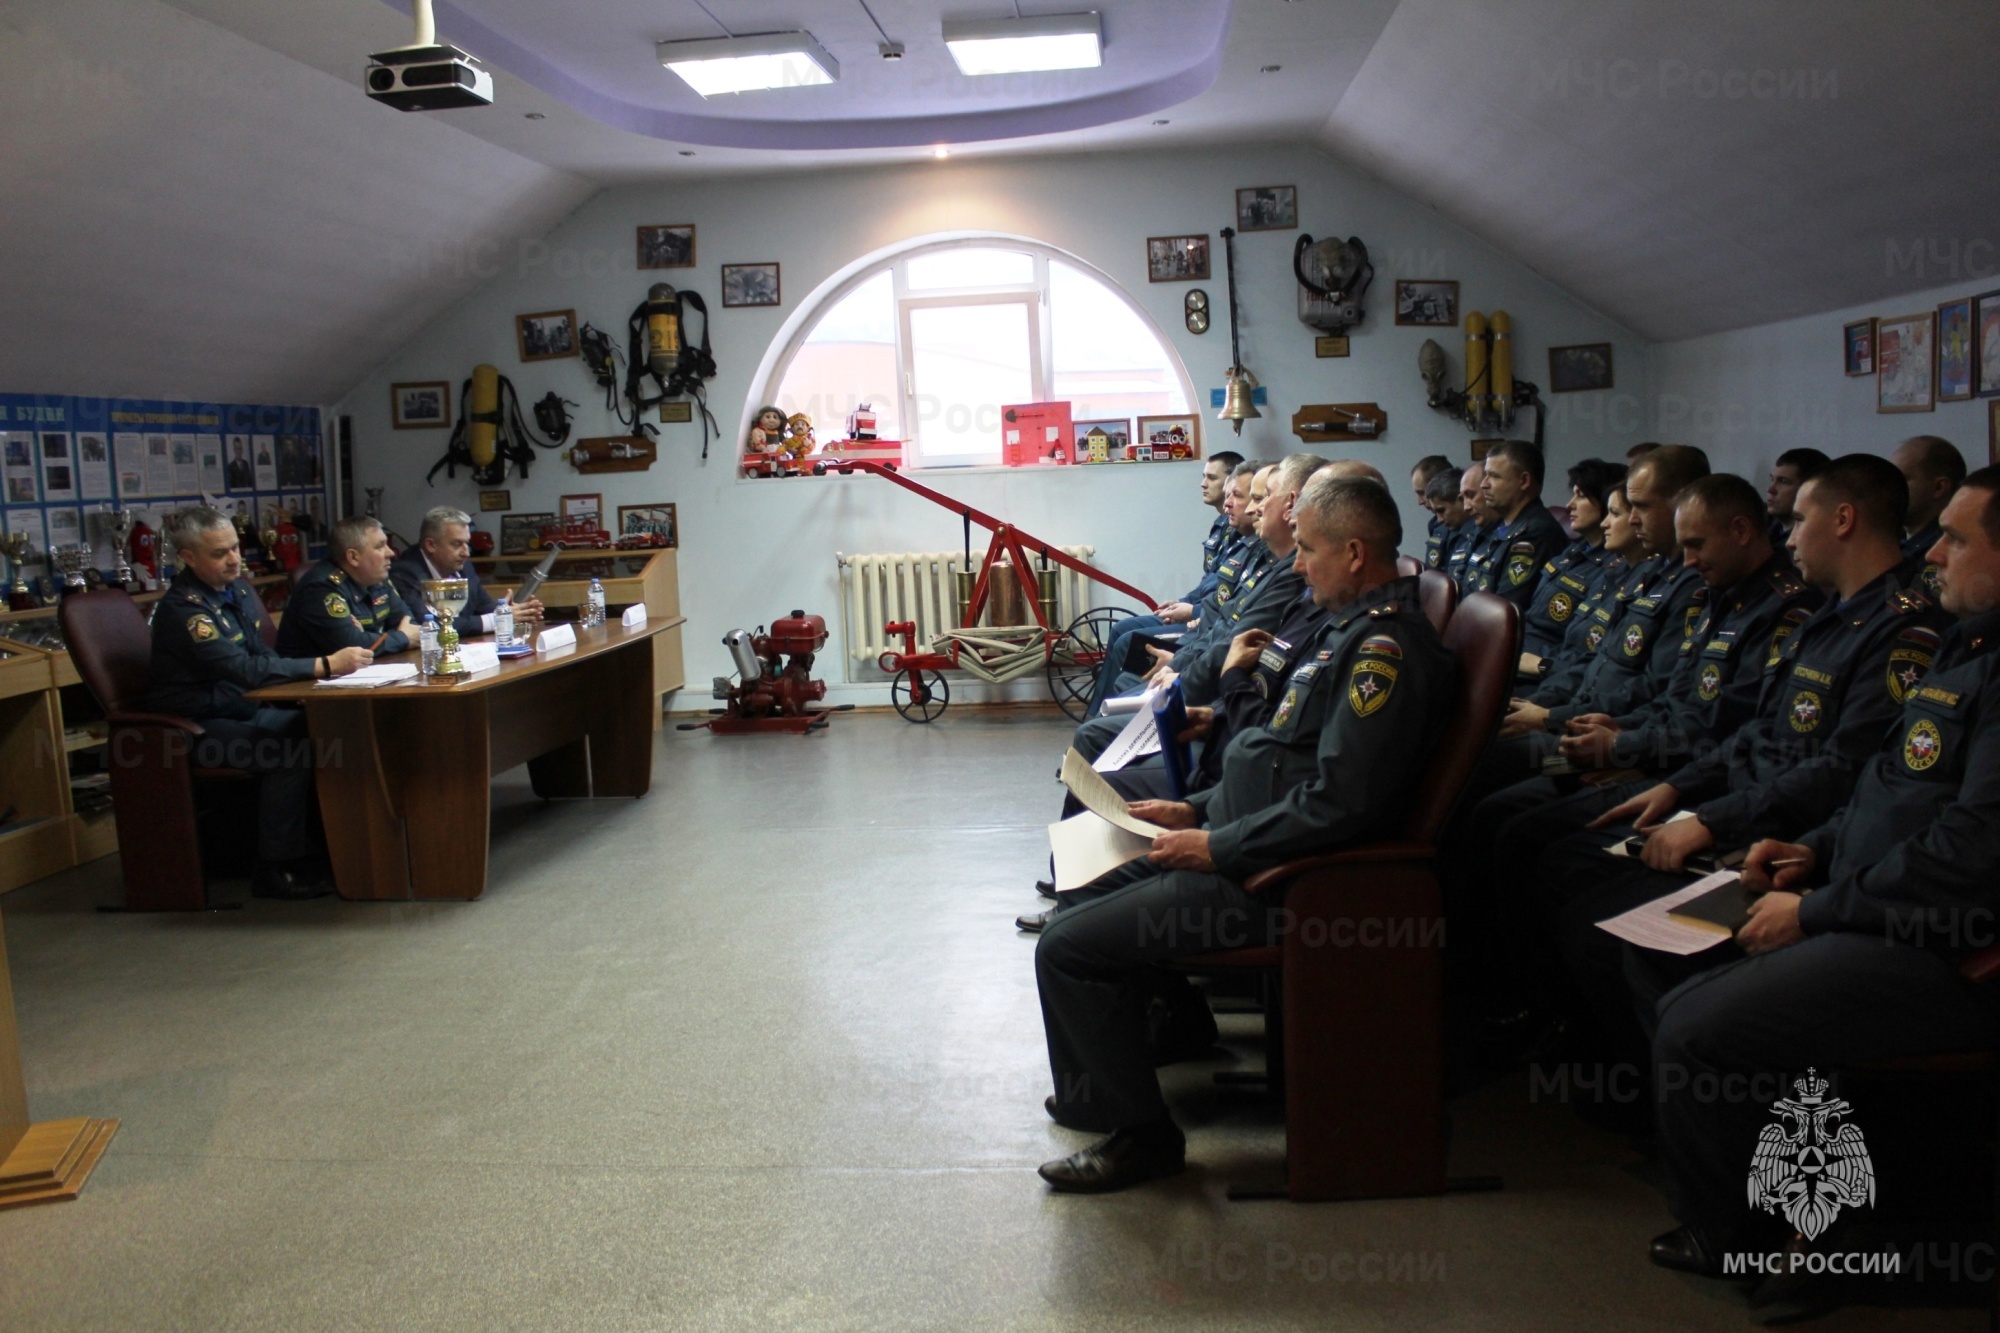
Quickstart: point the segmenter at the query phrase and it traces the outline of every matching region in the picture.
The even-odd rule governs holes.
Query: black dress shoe
[[[331,895],[334,887],[329,874],[309,867],[260,864],[252,875],[252,896],[260,898],[286,900],[302,900]]]
[[[1650,1257],[1653,1263],[1664,1268],[1711,1277],[1722,1277],[1721,1255],[1715,1241],[1698,1227],[1683,1226],[1654,1238],[1650,1244]]]
[[[1050,1119],[1059,1125],[1069,1129],[1088,1130],[1089,1126],[1080,1125],[1064,1118],[1061,1113],[1054,1094],[1045,1097],[1044,1108]]]
[[[1015,924],[1020,931],[1033,934],[1040,933],[1054,914],[1054,908],[1039,913],[1025,914],[1016,918]]]
[[[1181,1173],[1185,1168],[1185,1138],[1170,1120],[1153,1125],[1117,1130],[1108,1137],[1068,1157],[1042,1164],[1037,1173],[1058,1192],[1093,1193],[1112,1192]]]
[[[1037,880],[1035,886],[1036,890],[1039,895],[1052,901],[1057,899],[1057,894],[1052,881],[1044,880]]]

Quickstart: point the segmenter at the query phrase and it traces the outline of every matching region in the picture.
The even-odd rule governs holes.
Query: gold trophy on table
[[[439,620],[438,644],[439,659],[433,674],[438,677],[453,677],[471,674],[458,654],[460,637],[455,627],[456,618],[469,602],[469,581],[463,578],[423,580],[421,585],[424,596]]]
[[[40,603],[28,584],[25,573],[25,566],[31,539],[26,532],[11,532],[0,538],[0,550],[5,552],[11,567],[12,577],[7,596],[8,609],[17,610],[32,609]]]

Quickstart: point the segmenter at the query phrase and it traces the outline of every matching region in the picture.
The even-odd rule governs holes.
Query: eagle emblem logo
[[[1810,691],[1800,691],[1794,698],[1790,711],[1790,724],[1795,731],[1806,733],[1814,730],[1822,717],[1822,705],[1818,696]]]
[[[1592,626],[1586,635],[1585,646],[1588,652],[1595,652],[1601,643],[1607,628],[1600,623]]]
[[[192,638],[197,642],[206,642],[220,638],[219,628],[210,616],[198,614],[189,619],[188,628]]]
[[[1633,625],[1628,627],[1623,636],[1623,649],[1627,656],[1637,657],[1643,649],[1645,638],[1645,631],[1642,625]]]
[[[1569,619],[1575,608],[1575,603],[1569,593],[1560,591],[1551,596],[1547,609],[1547,613],[1553,622],[1562,623]]]
[[[1698,695],[1706,703],[1714,700],[1719,696],[1722,679],[1722,672],[1720,666],[1714,663],[1707,663],[1700,669],[1698,684]]]
[[[349,618],[351,613],[349,606],[342,596],[337,593],[329,592],[324,599],[324,603],[327,614],[335,620],[344,620]]]
[[[1850,1119],[1852,1108],[1843,1098],[1826,1096],[1831,1085],[1809,1068],[1805,1077],[1793,1082],[1795,1097],[1781,1097],[1770,1107],[1776,1122],[1764,1126],[1758,1137],[1747,1182],[1749,1206],[1783,1218],[1810,1241],[1826,1230],[1846,1207],[1873,1206],[1876,1176],[1861,1131]]]
[[[1913,725],[1906,737],[1904,748],[1904,756],[1907,765],[1911,770],[1921,772],[1935,765],[1942,755],[1942,737],[1936,725],[1927,719],[1922,719]]]

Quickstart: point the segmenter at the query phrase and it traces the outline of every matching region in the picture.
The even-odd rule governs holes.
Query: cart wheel
[[[898,675],[891,684],[891,701],[896,710],[909,722],[928,723],[943,712],[949,703],[949,688],[945,677],[936,670],[920,670],[915,673],[914,686],[909,674]]]
[[[1062,638],[1053,645],[1048,671],[1049,684],[1055,701],[1065,714],[1079,722],[1084,720],[1104,655],[1108,651],[1111,627],[1136,613],[1123,608],[1097,607],[1089,610],[1072,622]]]

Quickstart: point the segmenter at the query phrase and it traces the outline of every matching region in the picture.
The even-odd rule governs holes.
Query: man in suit
[[[470,560],[470,515],[447,505],[430,509],[424,516],[418,542],[398,555],[391,564],[389,573],[396,592],[420,619],[421,609],[428,604],[421,585],[427,580],[461,577],[469,582],[469,600],[454,622],[457,632],[464,637],[493,633],[496,601],[484,588]],[[544,610],[537,598],[515,601],[515,616],[539,618]]]

